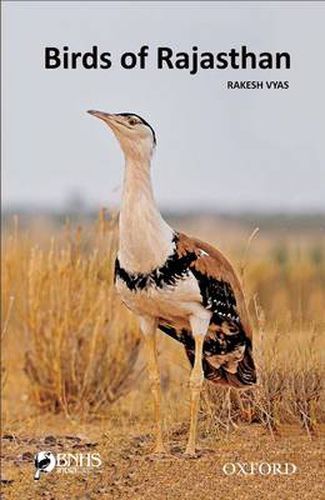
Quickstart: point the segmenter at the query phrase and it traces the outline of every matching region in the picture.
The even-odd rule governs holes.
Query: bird
[[[138,318],[146,349],[147,366],[154,406],[156,437],[153,453],[158,456],[169,454],[163,440],[160,377],[157,350],[157,331],[160,330],[183,345],[191,366],[189,382],[190,394],[190,423],[188,440],[184,456],[197,456],[196,444],[197,424],[201,391],[204,378],[212,383],[240,389],[248,388],[256,383],[256,370],[253,357],[252,330],[242,285],[232,265],[222,252],[211,245],[173,229],[162,217],[155,199],[151,177],[151,164],[157,142],[155,130],[146,120],[134,113],[109,113],[89,109],[90,114],[102,120],[114,134],[123,152],[125,161],[122,197],[119,218],[119,238],[114,280],[116,288],[123,302]]]

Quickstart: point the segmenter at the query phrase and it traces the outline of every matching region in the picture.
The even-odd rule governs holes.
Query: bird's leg
[[[154,451],[155,454],[165,454],[166,450],[163,443],[162,432],[161,401],[161,394],[160,377],[157,354],[156,344],[157,322],[153,318],[141,317],[140,322],[141,329],[144,335],[147,352],[147,367],[154,403],[154,409],[156,428],[156,443]]]
[[[204,336],[200,335],[195,337],[195,362],[190,377],[191,402],[190,413],[190,425],[189,438],[186,449],[185,454],[188,455],[195,455],[196,434],[198,410],[199,410],[200,394],[204,376],[202,368],[202,352],[203,348]]]
[[[190,427],[189,438],[186,449],[185,454],[191,456],[195,455],[197,420],[199,408],[201,390],[204,378],[202,363],[203,346],[206,332],[208,328],[210,318],[206,318],[204,319],[193,317],[190,321],[195,342],[195,361],[191,372],[190,379],[191,400],[190,415]]]

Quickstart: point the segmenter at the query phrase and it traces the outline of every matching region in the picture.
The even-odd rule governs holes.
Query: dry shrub
[[[310,437],[315,432],[317,428],[317,423],[324,422],[324,393],[323,389],[324,371],[321,361],[322,343],[323,339],[317,333],[313,333],[309,340],[308,348],[302,348],[298,346],[294,354],[293,361],[293,367],[287,377],[288,409],[289,414],[296,416]]]
[[[31,245],[29,249],[19,256],[25,262],[6,262],[6,273],[18,278],[13,266],[26,268],[26,275],[19,278],[17,283],[21,288],[19,295],[25,299],[22,305],[21,323],[24,327],[27,347],[25,369],[30,382],[33,399],[42,410],[63,411],[67,414],[81,414],[96,413],[128,392],[141,371],[138,362],[140,339],[135,319],[124,307],[117,296],[112,282],[114,261],[116,252],[116,220],[106,221],[102,212],[99,227],[87,242],[80,227],[75,234],[66,224],[64,232],[53,238],[49,249]]]
[[[203,395],[203,412],[206,423],[209,429],[213,429],[218,433],[232,430],[242,423],[260,423],[273,435],[281,429],[281,424],[298,424],[305,430],[310,437],[317,431],[318,424],[325,422],[322,381],[323,377],[320,363],[311,364],[310,360],[303,363],[301,358],[290,354],[285,366],[279,355],[272,361],[258,366],[258,383],[256,387],[246,390],[225,389],[206,384]]]

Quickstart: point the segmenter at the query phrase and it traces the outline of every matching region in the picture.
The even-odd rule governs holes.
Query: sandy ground
[[[202,416],[199,422],[198,456],[194,459],[184,459],[182,453],[185,449],[188,432],[186,404],[177,407],[172,418],[165,422],[166,439],[172,455],[157,461],[150,455],[153,445],[152,407],[148,398],[141,398],[135,394],[132,404],[127,400],[113,406],[106,416],[96,420],[83,422],[60,415],[43,414],[29,403],[27,380],[22,370],[10,370],[3,402],[3,412],[1,450],[2,463],[1,498],[6,499],[95,499],[99,498],[116,499],[238,499],[324,499],[322,444],[319,427],[318,435],[310,439],[301,427],[281,426],[279,433],[274,437],[258,424],[242,425],[227,434],[209,430]],[[56,453],[84,454],[99,453],[103,465],[98,469],[89,468],[83,473],[79,471],[59,474],[57,469],[47,474],[42,473],[39,481],[34,480],[34,453],[48,450]],[[223,472],[224,465],[230,463],[265,463],[293,463],[297,468],[296,473],[288,476],[282,475],[241,474],[227,475]],[[164,411],[172,414],[173,405]],[[178,411],[184,406],[183,415]],[[144,407],[144,399],[148,402]]]
[[[169,442],[172,455],[160,460],[153,459],[150,453],[153,441],[146,425],[140,425],[131,420],[122,423],[117,420],[102,421],[83,425],[60,416],[28,417],[25,422],[13,422],[5,427],[2,439],[2,499],[33,499],[37,498],[64,499],[72,498],[85,499],[105,498],[140,499],[258,499],[318,499],[322,498],[322,449],[320,437],[310,440],[300,429],[287,427],[275,439],[261,427],[253,425],[237,429],[227,435],[215,436],[201,434],[198,458],[184,459],[181,454],[185,446],[187,435],[187,425],[174,425],[170,431]],[[49,450],[55,453],[99,453],[103,463],[99,469],[90,468],[84,473],[80,472],[59,474],[57,469],[47,474],[42,473],[39,481],[34,481],[33,476],[35,471],[33,457],[36,452]],[[294,475],[262,475],[258,473],[251,475],[236,474],[227,476],[223,471],[223,466],[228,463],[294,463],[298,469]]]

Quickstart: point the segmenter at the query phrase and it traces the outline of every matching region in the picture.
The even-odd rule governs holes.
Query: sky
[[[19,206],[62,209],[80,198],[90,207],[119,205],[123,168],[123,158],[117,141],[103,124],[85,113],[88,108],[110,112],[131,111],[143,116],[155,129],[158,142],[152,166],[152,174],[157,201],[164,210],[193,210],[307,212],[325,210],[324,87],[325,5],[319,2],[27,2],[3,1],[3,61],[2,92],[3,150],[3,204],[7,209]],[[155,65],[155,51],[159,45],[172,47],[176,51],[191,51],[192,46],[215,53],[244,45],[256,52],[288,51],[291,55],[291,70],[202,70],[194,76],[185,70],[158,70]],[[44,68],[44,47],[65,45],[76,51],[87,51],[94,45],[112,54],[113,67],[108,70],[65,69],[49,70]],[[273,80],[289,81],[289,90],[226,90],[227,80]],[[150,53],[147,69],[124,70],[118,63],[120,54],[125,51],[137,52],[142,45],[149,45]]]

